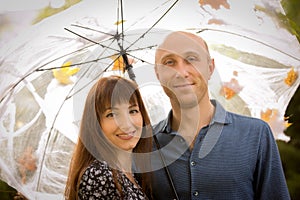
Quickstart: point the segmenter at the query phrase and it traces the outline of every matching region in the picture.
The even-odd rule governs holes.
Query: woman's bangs
[[[128,103],[132,105],[138,105],[138,103],[136,91],[137,88],[134,87],[134,85],[128,83],[121,79],[114,79],[112,80],[107,80],[101,84],[102,88],[98,90],[100,91],[96,100],[98,109],[99,109],[100,113],[104,113],[107,108],[111,108],[115,105],[123,103]]]
[[[136,94],[135,92],[136,88],[132,87],[126,83],[123,84],[116,84],[115,86],[111,92],[110,99],[111,102],[110,102],[112,106],[115,105],[119,104],[128,103],[132,105],[138,105]]]

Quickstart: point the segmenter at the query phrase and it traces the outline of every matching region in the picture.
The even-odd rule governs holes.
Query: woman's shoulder
[[[108,163],[105,161],[95,159],[89,166],[90,167],[100,167],[106,169],[110,169]]]
[[[109,177],[112,176],[112,171],[110,167],[109,166],[106,161],[94,160],[86,169],[84,173],[86,175],[93,175],[97,177],[100,176],[105,176]]]
[[[112,199],[119,196],[116,189],[113,179],[112,171],[108,165],[105,161],[101,161],[95,160],[87,167],[83,174],[81,178],[78,196],[79,194],[80,199],[90,199],[90,197],[93,197],[94,199],[98,199],[102,197],[108,197]]]

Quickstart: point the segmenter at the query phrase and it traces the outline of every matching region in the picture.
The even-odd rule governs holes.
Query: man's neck
[[[193,142],[195,138],[201,129],[205,126],[209,125],[213,117],[214,113],[214,107],[210,100],[206,100],[208,101],[203,101],[198,104],[197,106],[189,108],[182,108],[178,109],[178,107],[173,106],[173,113],[171,125],[172,126],[172,130],[174,130],[180,133],[182,137],[184,137],[189,144],[193,144]]]

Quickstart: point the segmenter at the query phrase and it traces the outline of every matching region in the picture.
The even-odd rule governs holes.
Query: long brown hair
[[[108,77],[102,77],[91,89],[86,99],[84,110],[81,122],[78,141],[75,147],[72,159],[70,165],[68,177],[65,190],[65,198],[71,200],[78,199],[78,189],[82,175],[87,167],[96,159],[106,161],[113,168],[114,181],[121,195],[122,193],[119,182],[116,177],[116,163],[118,163],[116,156],[115,157],[117,149],[113,147],[107,140],[102,132],[100,125],[100,115],[104,112],[104,108],[111,107],[111,105],[125,102],[134,103],[138,105],[143,118],[143,129],[141,138],[133,150],[134,153],[149,153],[152,149],[152,131],[150,121],[140,93],[137,84],[127,79],[117,76],[112,76]],[[150,173],[141,173],[140,185],[145,193],[149,193],[151,189]],[[136,167],[141,171],[150,164],[150,158],[147,156],[139,156],[135,163]],[[143,158],[142,162],[139,158]]]

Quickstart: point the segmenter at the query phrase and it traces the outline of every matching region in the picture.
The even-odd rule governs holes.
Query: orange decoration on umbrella
[[[242,88],[239,84],[238,80],[234,78],[232,78],[229,82],[225,82],[222,87],[220,91],[220,94],[226,98],[226,99],[230,99],[235,95],[242,90]]]
[[[217,19],[213,19],[215,18],[211,19],[208,21],[208,24],[213,24],[222,25],[226,24],[223,20]]]
[[[122,71],[120,72],[125,73],[125,66],[126,68],[125,63],[123,57],[121,56],[113,55],[115,56],[111,56],[111,59],[115,60],[112,68],[113,71]],[[128,58],[128,62],[131,64],[136,62],[135,61],[133,58]]]
[[[199,4],[202,6],[205,5],[209,5],[213,8],[217,10],[220,9],[221,5],[222,6],[227,9],[230,9],[230,6],[228,2],[226,1],[228,0],[199,0]]]
[[[27,172],[34,172],[37,168],[36,163],[37,159],[36,158],[33,154],[33,148],[31,147],[27,147],[25,151],[23,153],[18,159],[19,166],[19,170],[21,174],[22,179],[22,183],[25,184],[26,182],[26,176]]]
[[[297,79],[298,78],[298,74],[294,69],[293,67],[287,74],[287,76],[284,80],[284,81],[288,86],[292,86]]]
[[[270,121],[273,115],[274,116],[276,114],[277,110],[273,109],[269,109],[269,108],[265,111],[261,111],[261,119],[266,122],[270,122]]]

